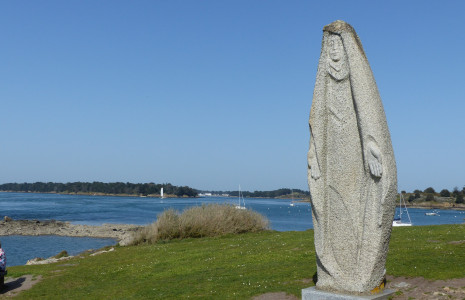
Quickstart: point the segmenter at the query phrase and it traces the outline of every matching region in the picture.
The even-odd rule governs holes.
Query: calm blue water
[[[167,199],[132,197],[116,197],[21,193],[0,193],[0,218],[8,216],[14,219],[28,219],[69,221],[76,224],[99,225],[106,223],[117,223],[145,225],[155,221],[157,215],[167,209],[171,208],[181,211],[187,207],[211,203],[227,203],[236,204],[236,198],[213,197],[207,198],[179,198]],[[0,238],[2,245],[6,252],[9,266],[25,264],[29,259],[36,257],[46,258],[55,255],[65,249],[72,255],[88,249],[96,249],[116,243],[111,239],[82,238],[45,236],[40,237],[22,236],[5,236]],[[289,200],[261,199],[246,199],[246,207],[251,208],[269,218],[272,229],[281,231],[292,230],[305,230],[312,227],[310,205],[306,203],[297,203],[291,208]]]
[[[30,259],[37,257],[46,258],[56,255],[63,250],[67,251],[69,255],[75,255],[89,249],[99,249],[106,246],[115,245],[116,241],[112,239],[91,238],[83,237],[70,237],[48,236],[1,236],[0,240],[7,257],[7,266],[23,265]]]
[[[42,194],[22,193],[0,193],[0,218],[8,216],[14,219],[30,219],[47,220],[51,219],[67,221],[77,224],[100,225],[104,223],[119,223],[145,225],[155,221],[157,215],[167,209],[172,208],[180,211],[191,206],[212,203],[226,203],[237,204],[237,198],[214,197],[202,198],[179,198],[167,199],[132,197],[89,196],[71,195]],[[49,257],[58,253],[62,250],[66,250],[71,254],[75,254],[91,248],[95,249],[114,244],[115,240],[107,239],[59,237],[37,237],[9,236],[0,238],[8,257],[8,265],[19,265],[34,257]],[[292,207],[290,199],[262,199],[246,198],[246,206],[266,216],[270,221],[272,229],[279,231],[301,231],[313,228],[311,218],[311,211],[309,203],[296,203]],[[414,225],[457,224],[465,223],[465,211],[439,210],[439,216],[425,216],[426,209],[409,209],[410,216]]]
[[[237,204],[237,198],[219,197],[197,198],[170,198],[162,200],[158,198],[124,197],[95,196],[19,193],[0,193],[0,217],[8,216],[14,219],[31,219],[46,220],[51,219],[67,221],[77,224],[100,225],[104,223],[120,223],[145,225],[155,221],[157,215],[167,209],[172,208],[181,211],[190,206],[212,203],[226,203]],[[312,227],[310,205],[306,203],[297,203],[291,208],[289,199],[248,199],[245,206],[263,214],[270,220],[272,229],[280,231],[299,230],[305,230]]]
[[[454,224],[461,224],[465,223],[465,211],[453,210],[422,209],[416,208],[409,208],[408,213],[414,226],[431,225]],[[439,216],[426,216],[425,213],[429,213],[431,212],[437,212]],[[405,210],[403,210],[402,219],[404,222],[409,220],[406,216]],[[396,209],[396,216],[400,215],[399,214],[399,208]]]

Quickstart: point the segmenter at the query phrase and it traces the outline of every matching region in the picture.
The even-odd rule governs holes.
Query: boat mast
[[[239,188],[238,201],[238,205],[241,206],[241,188],[239,184]]]
[[[400,214],[400,218],[402,221],[402,201],[403,197],[401,192],[400,194],[399,206]]]

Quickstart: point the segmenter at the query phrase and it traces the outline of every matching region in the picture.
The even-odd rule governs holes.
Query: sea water
[[[69,255],[75,255],[90,249],[99,249],[106,246],[115,245],[117,240],[111,239],[94,238],[84,237],[43,236],[1,236],[0,240],[7,257],[7,266],[23,265],[29,260],[36,257],[43,258],[48,258],[57,254],[63,250],[67,251]]]
[[[105,223],[122,224],[133,224],[142,225],[149,224],[155,221],[157,215],[168,209],[173,209],[181,211],[189,207],[212,203],[222,203],[237,204],[237,198],[223,197],[188,198],[164,198],[104,196],[93,196],[23,193],[0,193],[0,217],[8,216],[14,219],[27,219],[48,220],[53,219],[63,221],[69,221],[75,224],[100,225]],[[246,198],[246,206],[266,216],[270,221],[272,229],[281,231],[312,229],[310,204],[306,203],[296,203],[291,207],[291,199],[260,199]]]
[[[195,198],[168,198],[164,199],[145,197],[93,196],[27,193],[0,193],[0,218],[7,216],[16,220],[23,219],[52,220],[68,221],[75,224],[100,225],[105,223],[146,225],[155,221],[157,215],[168,209],[173,209],[180,211],[192,206],[214,203],[228,203],[233,205],[237,204],[237,198],[221,197]],[[0,240],[7,255],[9,266],[25,264],[27,260],[37,257],[47,258],[65,250],[71,255],[81,252],[87,249],[96,249],[117,243],[112,239],[86,238],[49,236],[3,236]],[[272,229],[280,231],[299,230],[312,229],[310,204],[306,203],[295,203],[292,207],[290,199],[246,199],[246,206],[268,217]]]
[[[8,216],[14,219],[61,220],[76,224],[99,225],[106,223],[143,225],[152,223],[156,220],[156,216],[167,209],[174,209],[180,211],[192,206],[214,203],[226,203],[234,205],[238,204],[237,198],[221,197],[189,198],[168,198],[164,199],[145,197],[92,196],[47,194],[23,193],[0,193],[0,218]],[[12,236],[0,238],[8,257],[8,266],[23,264],[29,259],[36,257],[49,257],[55,255],[61,251],[66,249],[71,255],[91,248],[95,249],[116,243],[111,239],[82,238],[47,236],[49,237]],[[302,231],[313,228],[310,204],[301,202],[292,203],[290,199],[245,198],[245,206],[267,217],[270,222],[271,229],[279,231]],[[425,209],[408,209],[411,220],[414,225],[461,224],[465,222],[465,212],[453,210],[436,210],[439,216],[426,216],[425,213],[432,211]],[[402,220],[406,221],[406,216],[404,212]]]

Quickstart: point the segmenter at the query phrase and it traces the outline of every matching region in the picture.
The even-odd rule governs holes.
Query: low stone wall
[[[31,236],[46,235],[68,236],[75,237],[113,238],[118,240],[120,245],[127,245],[131,241],[133,233],[141,228],[143,226],[127,224],[104,224],[99,226],[87,225],[78,225],[67,222],[52,220],[13,220],[5,216],[4,220],[0,221],[0,236],[15,235],[27,235]]]

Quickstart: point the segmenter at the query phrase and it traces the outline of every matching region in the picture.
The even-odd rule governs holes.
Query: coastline
[[[21,235],[31,236],[48,235],[79,237],[112,238],[116,239],[121,246],[128,245],[132,239],[133,233],[144,227],[139,225],[125,224],[104,224],[99,226],[95,225],[87,225],[71,224],[70,222],[66,222],[54,220],[12,220],[11,218],[5,217],[0,223],[0,236]]]
[[[430,209],[455,210],[464,211],[465,209],[465,204],[460,204],[448,202],[428,202],[424,202],[412,203],[406,202],[406,207],[409,208]],[[307,199],[297,201],[295,202],[311,203],[311,200]],[[400,207],[398,203],[395,207]]]
[[[84,192],[46,192],[24,191],[2,190],[1,189],[0,193],[9,193],[44,194],[65,195],[69,195],[92,196],[98,196],[121,197],[136,197],[147,198],[145,197],[152,198],[160,198],[160,194],[150,194],[146,195],[140,194],[120,194],[104,193],[96,192],[98,193]],[[172,194],[164,194],[163,198],[190,198],[187,196],[180,196],[182,197]],[[198,198],[198,196],[196,197],[191,197],[194,198]]]
[[[406,205],[407,208],[412,208],[431,209],[435,209],[454,210],[465,210],[465,204],[460,204],[448,202],[427,202],[411,203],[407,202]],[[396,206],[399,207],[399,205]]]

